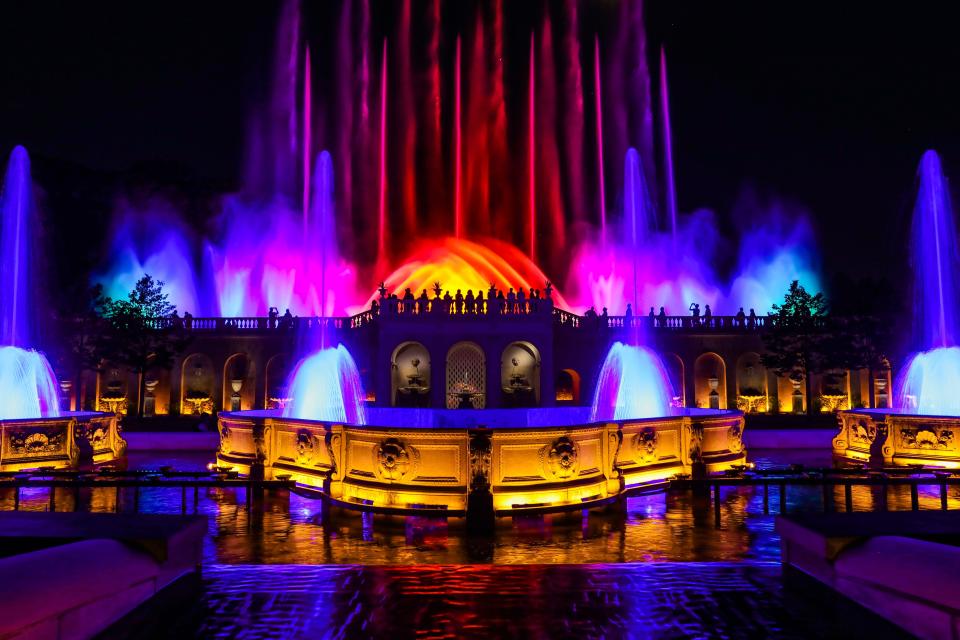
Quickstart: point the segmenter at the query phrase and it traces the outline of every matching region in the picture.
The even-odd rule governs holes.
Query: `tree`
[[[764,341],[767,352],[762,358],[763,365],[780,377],[787,377],[794,381],[805,381],[808,414],[813,412],[811,375],[824,369],[824,328],[828,305],[822,293],[811,294],[794,279],[781,305],[773,304],[773,310],[769,315],[771,325],[764,335]]]
[[[828,312],[829,305],[822,293],[811,294],[797,281],[793,281],[781,305],[773,305],[773,312],[769,314],[770,327],[763,337],[767,353],[762,357],[763,364],[778,376],[805,383],[808,413],[813,413],[812,375],[880,366],[884,358],[883,350],[877,346],[881,330],[875,317],[871,315],[834,315]]]
[[[144,275],[137,283],[126,299],[115,300],[106,297],[103,306],[103,314],[108,326],[102,342],[104,356],[110,361],[125,367],[138,376],[137,418],[142,417],[145,393],[145,375],[151,367],[168,368],[174,357],[187,345],[189,339],[184,332],[182,323],[167,320],[174,316],[176,309],[163,291],[163,282],[154,280],[150,275]]]
[[[82,372],[86,370],[99,371],[103,358],[104,345],[103,338],[106,333],[104,314],[107,299],[104,295],[102,285],[98,284],[92,287],[77,288],[63,296],[64,304],[58,311],[58,323],[61,338],[55,351],[57,365],[56,370],[67,373],[72,379],[77,398],[77,410],[83,410]]]

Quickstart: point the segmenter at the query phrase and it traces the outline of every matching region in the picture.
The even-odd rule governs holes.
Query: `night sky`
[[[954,14],[934,4],[910,3],[891,11],[876,4],[789,2],[692,2],[660,0],[646,7],[651,67],[656,68],[655,46],[664,44],[668,55],[677,186],[681,211],[705,206],[727,214],[745,183],[805,205],[813,214],[827,277],[838,272],[902,281],[915,167],[924,148],[940,150],[948,175],[960,176],[960,51]],[[276,8],[272,3],[149,1],[116,3],[33,0],[5,4],[0,29],[0,153],[22,143],[31,151],[49,225],[55,247],[83,242],[82,268],[93,264],[109,213],[109,198],[86,191],[85,182],[109,184],[115,181],[176,182],[203,193],[235,189],[241,173],[245,128],[252,96],[263,89],[272,51]]]

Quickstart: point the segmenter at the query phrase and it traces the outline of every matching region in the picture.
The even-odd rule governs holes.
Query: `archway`
[[[541,364],[539,351],[532,343],[525,341],[519,341],[509,344],[503,351],[500,363],[500,381],[503,398],[503,405],[507,407],[534,407],[540,405],[540,374]]]
[[[223,376],[223,391],[222,406],[227,410],[233,411],[248,410],[253,408],[255,393],[255,381],[256,373],[253,361],[245,353],[236,353],[227,358],[224,365]]]
[[[580,405],[581,376],[574,369],[564,369],[559,372],[556,382],[556,402],[559,404]]]
[[[391,359],[391,402],[392,406],[415,407],[430,407],[431,364],[429,352],[425,346],[418,342],[407,341],[397,346],[393,352]]]
[[[181,414],[212,414],[215,409],[215,382],[216,372],[209,356],[201,353],[196,353],[184,358],[181,373]]]
[[[665,353],[662,358],[662,362],[666,371],[673,393],[673,403],[678,406],[685,406],[686,402],[685,389],[685,369],[683,361],[678,355],[671,353]]]
[[[737,408],[747,413],[769,412],[769,399],[767,370],[762,363],[760,355],[754,352],[746,352],[739,356],[736,366]]]
[[[726,366],[723,360],[717,353],[707,352],[697,358],[694,365],[695,398],[697,407],[704,408],[727,409],[726,372]]]
[[[276,354],[268,360],[265,368],[264,407],[269,408],[283,408],[287,400],[287,378],[289,374],[289,357],[285,354]]]
[[[484,408],[486,404],[486,365],[484,352],[480,346],[471,342],[461,342],[452,346],[447,354],[446,365],[446,408]]]

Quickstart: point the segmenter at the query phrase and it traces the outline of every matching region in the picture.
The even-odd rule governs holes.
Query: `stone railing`
[[[356,329],[370,325],[376,320],[423,320],[444,318],[457,319],[484,318],[551,318],[560,326],[588,329],[647,329],[659,331],[718,332],[750,332],[767,330],[773,326],[775,318],[768,316],[652,316],[607,316],[591,314],[580,315],[555,307],[550,299],[538,299],[509,302],[505,300],[475,300],[470,302],[435,298],[430,300],[386,300],[384,304],[376,304],[371,309],[352,316],[326,317],[269,316],[264,317],[177,317],[152,319],[149,324],[154,329],[178,328],[192,332],[264,332],[281,330]]]

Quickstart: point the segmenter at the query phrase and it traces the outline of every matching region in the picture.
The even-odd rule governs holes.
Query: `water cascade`
[[[913,214],[911,247],[914,276],[914,316],[913,337],[917,351],[909,359],[898,377],[895,392],[897,407],[918,414],[960,416],[960,346],[956,341],[960,333],[960,308],[958,304],[960,293],[960,260],[958,256],[957,233],[947,186],[938,154],[930,149],[922,157],[918,173],[918,192]]]
[[[33,207],[29,156],[23,147],[18,146],[11,152],[3,184],[0,224],[0,338],[0,419],[55,417],[59,415],[56,379],[49,364],[43,355],[27,348],[31,344],[30,316],[34,309],[30,274]]]
[[[671,414],[672,386],[660,357],[648,347],[631,345],[615,342],[611,347],[601,368],[591,412],[591,421],[624,420],[667,416]]]
[[[332,422],[343,422],[355,425],[365,425],[364,394],[357,365],[347,349],[341,344],[334,348],[320,349],[300,361],[290,376],[287,385],[291,401],[283,410],[284,417]]]

